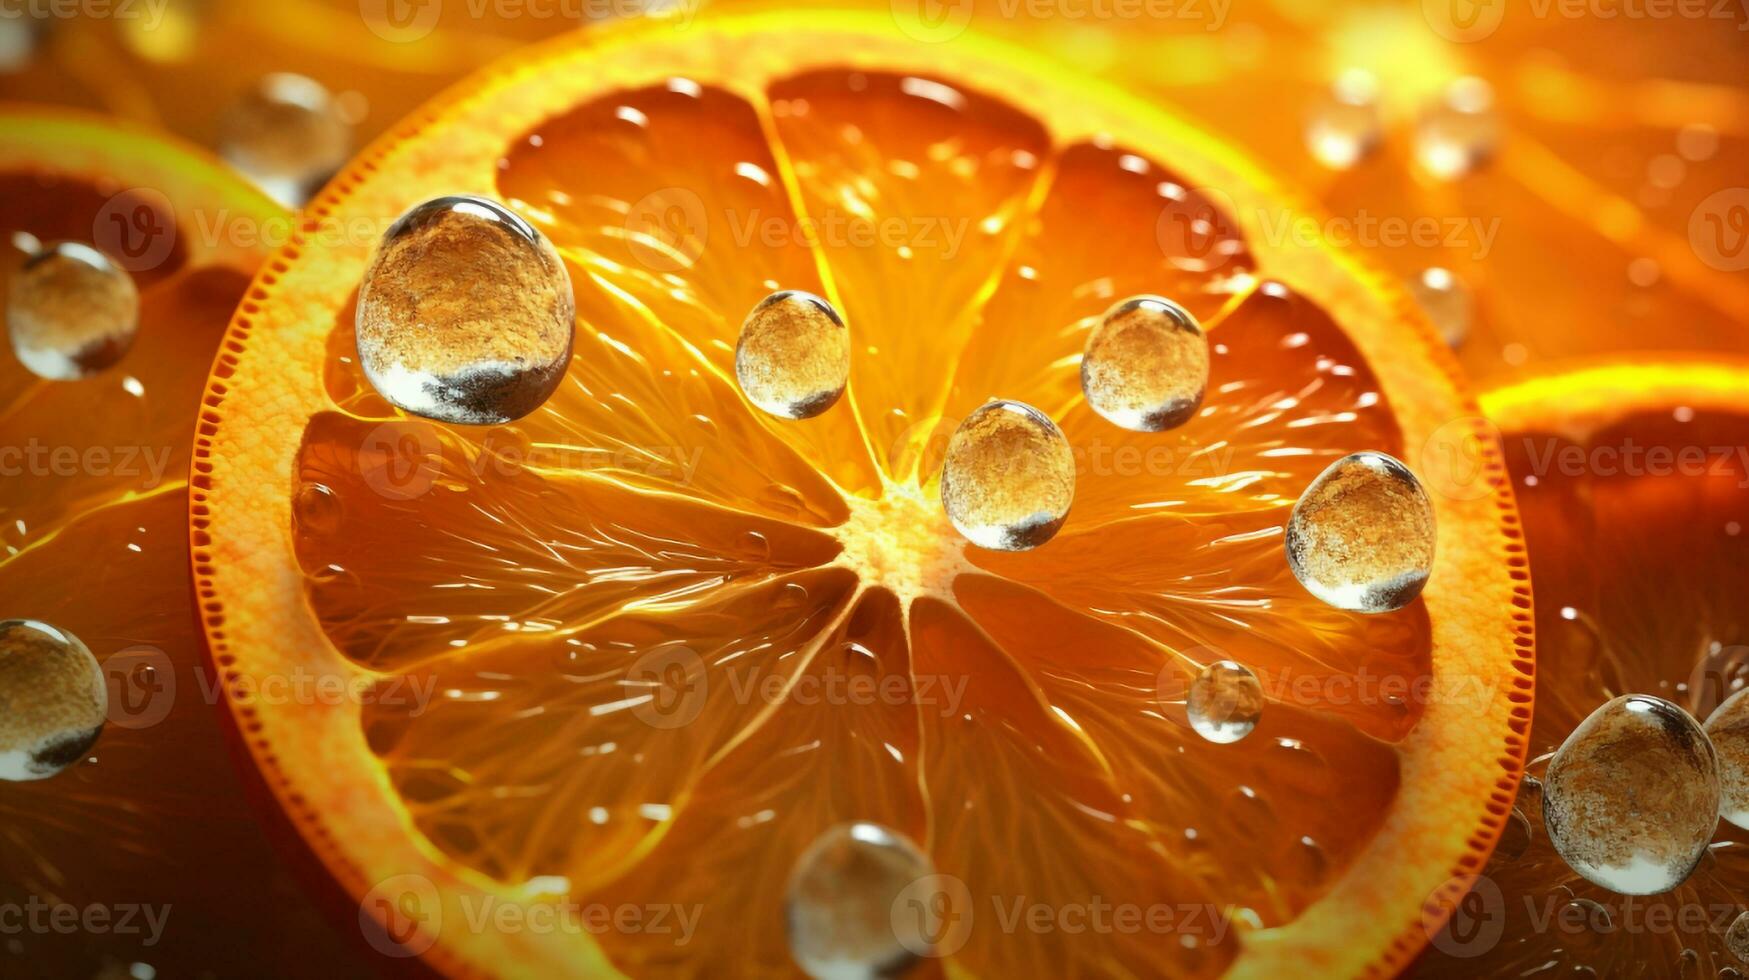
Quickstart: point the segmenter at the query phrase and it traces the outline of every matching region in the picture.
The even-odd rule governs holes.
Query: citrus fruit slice
[[[1420,451],[1443,425],[1473,415],[1435,338],[1404,297],[1331,250],[1280,247],[1244,218],[1300,205],[1204,137],[1143,104],[969,33],[948,50],[915,43],[883,17],[843,15],[797,26],[784,16],[719,18],[684,31],[631,23],[537,49],[454,90],[345,171],[314,205],[309,232],[271,261],[239,311],[209,385],[192,492],[194,561],[209,641],[252,755],[305,837],[394,945],[453,973],[786,974],[785,885],[795,860],[834,825],[865,820],[914,840],[939,874],[898,906],[953,914],[934,952],[958,974],[1123,975],[1386,971],[1415,953],[1452,875],[1479,868],[1512,799],[1530,713],[1529,599],[1512,503],[1502,480],[1435,495],[1439,546],[1430,586],[1402,611],[1369,617],[1321,605],[1288,572],[1281,533],[1298,493],[1332,462],[1366,448],[1410,458],[1431,487],[1458,486],[1446,455]],[[557,246],[574,286],[578,332],[567,379],[541,409],[508,426],[456,427],[398,415],[363,377],[353,334],[357,289],[380,232],[414,204],[454,193],[501,199]],[[1021,400],[1058,423],[1078,462],[1071,513],[1052,541],[1022,554],[981,551],[953,532],[937,498],[942,451],[959,420],[994,396]],[[1207,327],[1210,381],[1199,415],[1165,434],[1119,430],[1082,402],[1075,363],[1090,326],[1119,299],[1144,292],[1172,297]],[[746,402],[734,384],[737,332],[755,303],[789,288],[829,301],[852,334],[849,386],[837,404],[811,420],[778,419]],[[1186,716],[1186,689],[1204,665],[1232,658],[1256,673],[1268,699],[1254,732],[1229,745],[1203,739]],[[317,708],[255,698],[250,679],[297,669],[339,678],[353,697]],[[532,928],[566,911],[598,928]],[[481,269],[476,289],[517,278]]]
[[[1513,975],[1536,966],[1569,975],[1737,976],[1749,970],[1726,939],[1749,884],[1749,836],[1721,820],[1711,848],[1685,884],[1664,894],[1630,898],[1593,885],[1567,868],[1544,832],[1540,780],[1556,747],[1594,710],[1618,694],[1650,694],[1675,702],[1703,723],[1719,703],[1749,681],[1749,627],[1741,603],[1749,569],[1749,364],[1739,360],[1592,361],[1484,393],[1481,408],[1503,431],[1508,468],[1516,481],[1537,598],[1538,674],[1531,761],[1505,836],[1448,931],[1436,938],[1421,971],[1434,976]]]
[[[70,113],[12,108],[0,112],[7,138],[0,148],[1,309],[11,306],[13,284],[28,253],[65,241],[99,249],[135,283],[139,310],[133,344],[106,368],[79,380],[48,380],[27,369],[5,342],[0,351],[0,620],[33,619],[69,632],[92,650],[105,673],[109,718],[93,749],[52,779],[0,783],[0,899],[13,912],[0,953],[0,974],[82,976],[139,963],[176,975],[252,973],[260,956],[287,955],[293,942],[319,957],[338,946],[274,865],[273,850],[255,823],[228,755],[213,677],[202,661],[187,567],[186,479],[199,396],[226,322],[268,248],[280,211],[206,156],[123,126]],[[266,895],[274,896],[277,915],[263,917],[249,910]],[[8,689],[1,704],[35,694]]]

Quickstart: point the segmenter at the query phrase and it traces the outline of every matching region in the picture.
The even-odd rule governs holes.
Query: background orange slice
[[[1711,849],[1687,884],[1666,894],[1631,899],[1599,888],[1574,874],[1556,854],[1543,829],[1539,777],[1565,736],[1608,698],[1625,693],[1649,693],[1676,702],[1703,722],[1719,702],[1749,681],[1749,625],[1741,601],[1749,571],[1749,457],[1749,362],[1690,359],[1585,362],[1484,393],[1481,406],[1500,426],[1524,518],[1538,603],[1538,687],[1530,767],[1499,848],[1449,930],[1436,940],[1419,972],[1444,976],[1504,975],[1541,967],[1582,975],[1734,976],[1749,968],[1725,943],[1726,929],[1742,911],[1749,868],[1744,832],[1722,821]]]
[[[339,946],[283,871],[245,799],[220,732],[217,680],[200,655],[187,567],[187,473],[199,394],[227,319],[277,233],[290,232],[280,210],[200,152],[119,125],[73,113],[0,108],[0,151],[0,309],[27,240],[93,243],[133,273],[143,302],[138,338],[120,364],[82,381],[45,381],[25,370],[6,343],[0,349],[0,618],[35,618],[74,632],[102,662],[110,689],[110,721],[88,759],[49,780],[0,784],[0,901],[19,912],[0,948],[0,974],[86,976],[150,968],[165,976],[252,972],[261,960],[299,956],[344,975]],[[64,906],[83,911],[94,904],[103,911],[99,925],[66,931]]]
[[[1513,506],[1444,351],[1398,291],[1331,251],[1272,246],[1256,216],[1303,207],[1240,161],[1156,110],[969,35],[948,54],[898,35],[888,18],[843,15],[798,28],[785,17],[724,18],[685,32],[632,24],[523,55],[418,114],[340,178],[248,294],[212,378],[196,450],[193,555],[211,645],[251,752],[290,815],[368,919],[453,974],[784,972],[781,885],[795,854],[834,821],[876,819],[916,838],[966,890],[978,921],[947,965],[974,976],[1025,968],[1070,974],[1365,972],[1403,963],[1499,831],[1521,759],[1530,698],[1529,596]],[[422,198],[458,191],[500,196],[545,231],[566,257],[577,292],[578,344],[567,382],[545,408],[513,426],[465,430],[399,418],[364,382],[351,354],[352,295],[376,230]],[[1370,620],[1319,606],[1286,573],[1279,527],[1301,488],[1334,458],[1364,447],[1408,457],[1441,493],[1438,565],[1421,601]],[[969,552],[947,527],[932,496],[941,440],[961,413],[997,393],[1031,400],[1058,418],[1082,457],[1075,511],[1058,539],[1027,556]],[[1090,316],[1141,289],[1176,295],[1209,324],[1216,380],[1201,418],[1151,439],[1105,427],[1075,398],[1074,365]],[[858,345],[846,400],[817,421],[782,425],[749,409],[728,380],[737,323],[757,298],[779,286],[821,292],[842,308]],[[1170,694],[1219,648],[1255,666],[1277,695],[1248,741],[1219,748],[1190,735]],[[692,937],[622,928],[591,936],[469,926],[483,908],[549,908],[560,900],[600,909],[699,909]],[[995,906],[1019,899],[1054,911],[1107,902],[1205,916],[1158,934],[1001,930]],[[299,670],[342,679],[357,696],[323,706],[273,704],[252,694],[255,679]],[[1359,695],[1361,678],[1433,685],[1441,696]],[[852,678],[898,690],[897,703],[824,693]],[[1438,452],[1442,433],[1469,437],[1470,458]]]

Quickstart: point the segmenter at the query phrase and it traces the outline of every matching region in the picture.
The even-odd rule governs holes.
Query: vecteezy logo
[[[1749,269],[1749,188],[1736,187],[1716,192],[1701,202],[1691,214],[1689,225],[1689,238],[1692,249],[1704,263],[1721,271],[1733,272]]]
[[[1423,927],[1434,947],[1447,955],[1457,958],[1473,958],[1488,953],[1497,946],[1504,933],[1506,902],[1501,888],[1493,879],[1486,876],[1465,875],[1449,879],[1440,889],[1462,890],[1449,918],[1442,923],[1438,921],[1439,905],[1432,902],[1424,914]]]
[[[367,942],[386,957],[404,958],[421,955],[436,942],[442,926],[441,898],[434,884],[421,874],[403,874],[386,879],[375,886],[361,900],[359,911],[360,928]]]
[[[396,420],[377,425],[366,435],[359,448],[357,461],[363,481],[380,495],[391,500],[410,500],[421,496],[431,488],[441,470],[441,446],[434,428],[426,423],[410,420]]]
[[[359,11],[366,25],[374,34],[392,43],[409,43],[421,40],[434,31],[442,10],[442,0],[359,0]]]
[[[1499,431],[1492,423],[1478,416],[1468,416],[1449,421],[1435,430],[1422,445],[1420,458],[1414,467],[1430,491],[1449,500],[1466,501],[1479,499],[1493,492],[1494,486],[1488,472],[1489,446],[1499,446],[1501,439]]]
[[[890,923],[895,937],[906,950],[919,957],[946,957],[956,954],[968,942],[973,922],[973,905],[971,893],[963,880],[949,874],[933,874],[916,879],[896,896],[890,910]]]
[[[176,244],[177,232],[174,207],[166,195],[152,188],[133,188],[111,196],[98,211],[93,224],[93,244],[128,272],[146,272],[161,267],[170,257]]]
[[[708,681],[703,660],[695,651],[678,644],[667,644],[652,649],[639,656],[628,669],[625,680],[626,698],[634,715],[654,728],[673,729],[690,724],[702,712],[708,692]]]
[[[1482,40],[1493,34],[1499,27],[1504,17],[1506,0],[1422,0],[1422,9],[1425,20],[1436,33],[1447,40],[1459,43],[1468,43]]]
[[[927,43],[942,43],[956,38],[968,28],[974,9],[974,0],[890,0],[890,10],[895,23],[903,33],[916,40]]]
[[[628,210],[624,223],[628,245],[634,259],[651,271],[667,273],[690,268],[704,252],[708,239],[709,227],[705,203],[696,192],[682,186],[659,189],[643,197]]]
[[[101,664],[108,695],[107,721],[117,727],[136,730],[152,727],[167,718],[176,700],[176,676],[173,663],[163,650],[151,646],[141,645],[124,649],[111,655]]]
[[[1231,196],[1218,188],[1204,187],[1192,189],[1174,188],[1156,221],[1156,241],[1168,261],[1188,271],[1212,272],[1226,265],[1241,246],[1231,216],[1237,214],[1237,207]]]

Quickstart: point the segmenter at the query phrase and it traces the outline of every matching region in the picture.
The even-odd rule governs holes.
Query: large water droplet
[[[789,419],[810,419],[828,410],[844,393],[850,369],[851,353],[849,331],[829,302],[808,292],[789,290],[774,293],[759,302],[743,323],[736,351],[735,366],[738,381],[749,401],[770,414]]]
[[[35,620],[0,620],[0,779],[12,781],[36,780],[53,776],[84,757],[98,738],[106,719],[108,703],[105,681],[99,664],[86,646],[71,634]]]
[[[1229,744],[1243,739],[1255,729],[1263,709],[1263,692],[1259,680],[1248,668],[1234,661],[1224,660],[1205,665],[1190,686],[1187,702],[1187,712],[1192,728],[1206,740],[1220,744]]]
[[[1749,830],[1749,687],[1733,694],[1718,706],[1707,719],[1704,728],[1716,749],[1721,791],[1720,817],[1738,827]]]
[[[24,366],[41,377],[52,380],[78,380],[117,364],[131,347],[136,336],[140,309],[139,293],[130,275],[98,250],[83,244],[65,242],[52,245],[29,257],[14,276],[7,305],[7,322],[13,351]]]
[[[265,76],[224,113],[218,124],[220,154],[241,173],[289,208],[301,205],[346,163],[351,151],[352,128],[327,89],[321,83],[299,74],[278,73]]]
[[[1418,123],[1415,136],[1416,155],[1423,168],[1436,177],[1451,180],[1467,175],[1486,163],[1493,156],[1499,137],[1499,125],[1491,86],[1479,77],[1464,77],[1451,82],[1436,101],[1424,111]]]
[[[403,410],[440,421],[476,424],[505,423],[539,408],[562,381],[572,348],[574,303],[569,276],[554,247],[528,223],[499,203],[471,195],[433,199],[410,210],[389,228],[359,287],[356,320],[359,363],[379,393]]]
[[[1338,608],[1369,613],[1386,612],[1404,607],[1420,593],[1431,571],[1436,541],[1434,509],[1419,479],[1400,461],[1384,453],[1365,451],[1349,455],[1331,465],[1309,485],[1293,509],[1285,534],[1286,557],[1296,578],[1317,598]]]
[[[956,529],[975,545],[995,550],[1020,551],[1036,547],[1051,539],[1066,519],[1075,491],[1075,464],[1072,450],[1062,431],[1043,412],[1023,403],[998,399],[978,408],[960,423],[949,442],[943,464],[941,496],[948,517]]]
[[[1472,323],[1474,301],[1470,288],[1449,270],[1441,267],[1432,267],[1409,279],[1409,287],[1412,294],[1437,329],[1447,345],[1455,349],[1467,338]]]
[[[1308,148],[1315,158],[1332,169],[1347,170],[1373,152],[1380,142],[1383,127],[1377,99],[1377,82],[1368,72],[1351,70],[1343,73],[1314,107],[1307,120],[1305,135]]]
[[[929,861],[915,844],[897,832],[871,822],[836,826],[816,839],[797,861],[788,883],[785,910],[790,949],[795,961],[810,977],[833,980],[895,976],[913,962],[916,954],[902,942],[893,925],[894,906],[906,889],[933,873]]]
[[[1089,335],[1081,364],[1081,384],[1090,407],[1109,422],[1133,431],[1158,432],[1188,421],[1200,405],[1209,380],[1210,358],[1208,343],[1199,323],[1190,313],[1172,301],[1154,296],[1141,296],[1126,300],[1112,307]]]
[[[1629,896],[1666,892],[1684,882],[1703,856],[1719,818],[1719,776],[1713,746],[1698,724],[1677,705],[1649,695],[1623,695],[1598,708],[1570,734],[1551,759],[1544,779],[1543,804],[1546,834],[1571,869],[1597,885]]]
[[[1740,961],[1749,963],[1749,910],[1739,913],[1727,928],[1724,938],[1725,944],[1730,953]]]

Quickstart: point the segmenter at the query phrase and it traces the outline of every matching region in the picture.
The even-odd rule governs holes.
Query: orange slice
[[[27,246],[65,241],[95,245],[132,273],[142,300],[137,340],[118,364],[80,381],[47,381],[27,371],[4,342],[0,353],[0,619],[33,618],[72,631],[101,661],[109,688],[109,721],[89,757],[49,780],[0,783],[0,903],[19,911],[0,947],[0,974],[86,976],[140,962],[171,975],[253,973],[261,956],[287,956],[294,945],[321,960],[338,948],[274,864],[273,852],[245,804],[220,731],[215,678],[202,662],[187,572],[186,487],[196,408],[225,324],[284,217],[276,207],[202,154],[128,128],[69,113],[6,108],[0,114],[7,138],[0,147],[0,309]],[[94,904],[106,909],[104,922],[70,931],[53,927],[60,908],[83,910]],[[267,895],[277,905],[273,917],[254,911]]]
[[[1543,831],[1539,776],[1566,735],[1602,703],[1621,693],[1648,693],[1676,702],[1701,721],[1749,679],[1749,625],[1741,601],[1749,579],[1749,375],[1749,361],[1634,359],[1576,365],[1485,393],[1481,406],[1504,432],[1507,464],[1516,481],[1538,602],[1539,667],[1531,762],[1508,829],[1475,890],[1431,950],[1421,972],[1452,976],[1509,975],[1540,967],[1566,975],[1740,976],[1749,969],[1724,940],[1749,888],[1749,834],[1722,821],[1708,854],[1686,884],[1666,894],[1629,899],[1588,883],[1565,866]]]
[[[904,39],[884,16],[836,15],[799,28],[785,16],[725,18],[682,31],[631,23],[521,54],[417,115],[339,178],[314,206],[309,232],[269,263],[241,309],[214,372],[195,453],[194,559],[209,639],[252,755],[304,836],[385,935],[450,974],[787,974],[783,888],[796,855],[835,823],[874,820],[917,840],[971,918],[945,963],[957,975],[1385,973],[1415,953],[1457,874],[1479,868],[1512,799],[1530,712],[1529,596],[1512,503],[1500,480],[1437,496],[1438,562],[1423,597],[1397,613],[1365,618],[1320,605],[1287,572],[1281,530],[1297,494],[1331,461],[1365,447],[1404,456],[1437,488],[1462,484],[1446,454],[1420,451],[1443,425],[1472,416],[1447,355],[1401,295],[1335,252],[1275,246],[1248,218],[1301,206],[1241,161],[1156,109],[969,34],[948,51]],[[376,242],[322,229],[382,228],[415,202],[453,192],[492,195],[519,210],[561,250],[575,287],[578,335],[567,381],[543,408],[509,427],[456,428],[398,416],[363,380],[351,335],[355,291]],[[993,395],[1022,399],[1057,419],[1080,459],[1074,507],[1057,538],[1024,555],[982,552],[951,532],[936,496],[941,447],[957,419]],[[1142,291],[1176,297],[1208,327],[1213,375],[1201,415],[1167,434],[1132,434],[1104,423],[1079,399],[1075,363],[1090,324],[1116,300]],[[850,387],[816,420],[782,422],[747,405],[732,381],[737,326],[757,300],[781,287],[827,296],[853,331]],[[1204,742],[1186,725],[1182,690],[1203,663],[1229,656],[1257,670],[1270,697],[1257,731],[1232,746]],[[300,669],[340,679],[358,694],[343,705],[286,705],[251,696],[252,680]],[[482,909],[528,921],[567,908],[626,917],[606,929],[479,928]]]

